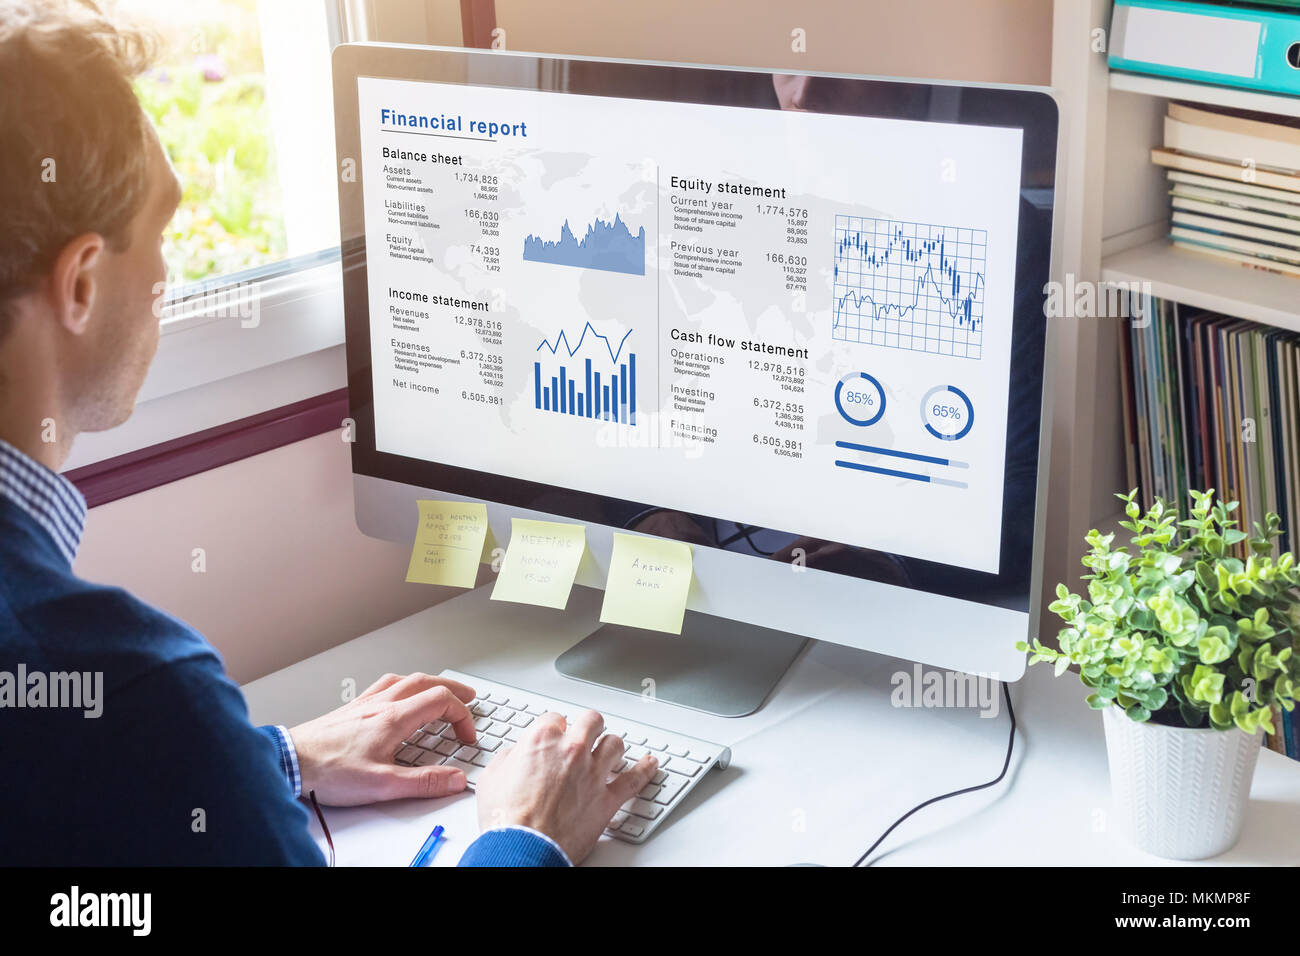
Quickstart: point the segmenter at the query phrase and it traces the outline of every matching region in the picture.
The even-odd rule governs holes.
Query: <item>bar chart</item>
[[[568,336],[562,331],[554,342],[543,339],[536,350],[540,353],[548,352],[558,360],[557,364],[543,367],[544,358],[534,361],[535,408],[540,411],[577,417],[615,422],[631,426],[636,425],[637,405],[636,354],[629,350],[624,355],[624,346],[631,334],[630,330],[616,345],[611,338],[599,333],[587,322],[575,345],[570,346]],[[594,363],[591,357],[579,357],[578,352],[590,341],[589,347],[599,353]],[[597,339],[605,345],[603,349],[593,347]]]

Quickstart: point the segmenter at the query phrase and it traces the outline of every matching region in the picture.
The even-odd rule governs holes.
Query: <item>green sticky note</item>
[[[510,539],[491,598],[559,609],[565,608],[585,547],[585,528],[581,525],[513,518]]]
[[[487,511],[484,503],[449,502],[421,500],[417,502],[419,509],[419,524],[405,581],[468,588],[474,587],[488,529]]]
[[[658,538],[635,536],[616,532],[600,618],[601,622],[625,625],[677,634],[681,633],[688,593],[693,572],[693,558],[690,546],[682,542]]]

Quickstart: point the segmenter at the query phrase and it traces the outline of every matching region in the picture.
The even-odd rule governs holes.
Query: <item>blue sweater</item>
[[[306,809],[295,800],[282,771],[275,730],[251,726],[241,692],[226,675],[216,650],[189,626],[117,589],[78,580],[50,533],[0,490],[0,781],[0,865],[320,865],[324,858],[309,834]],[[487,832],[465,852],[464,866],[564,865],[566,861],[546,840],[525,830]],[[73,685],[52,675],[89,675],[86,695],[70,706],[47,706],[70,698]]]
[[[102,674],[101,716],[87,717],[85,707],[0,708],[0,779],[17,783],[0,791],[0,861],[12,865],[122,865],[323,864],[323,857],[308,833],[306,810],[294,800],[279,766],[278,750],[268,733],[252,728],[240,690],[226,677],[218,652],[190,627],[117,589],[77,580],[47,532],[12,502],[0,497],[0,672]]]

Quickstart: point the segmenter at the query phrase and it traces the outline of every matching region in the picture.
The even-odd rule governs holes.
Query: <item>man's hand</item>
[[[550,712],[539,717],[518,744],[491,761],[477,783],[478,815],[482,829],[521,824],[545,834],[560,846],[575,865],[591,852],[605,827],[619,808],[647,785],[657,769],[658,760],[648,755],[611,779],[612,772],[622,764],[625,747],[622,739],[609,735],[603,736],[603,719],[596,711],[586,711],[568,726],[564,717]]]
[[[475,697],[472,689],[456,681],[420,673],[404,676],[387,674],[352,701],[335,710],[289,731],[298,755],[304,795],[314,789],[320,802],[336,806],[351,806],[410,797],[433,798],[464,791],[467,782],[462,771],[441,766],[409,767],[392,762],[400,742],[426,723],[445,720],[456,728],[458,738],[467,744],[475,741],[474,719],[465,705]]]

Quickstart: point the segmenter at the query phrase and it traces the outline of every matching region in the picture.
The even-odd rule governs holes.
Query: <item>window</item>
[[[162,48],[158,66],[138,81],[136,90],[184,184],[184,197],[165,241],[174,299],[193,292],[196,281],[209,288],[253,270],[264,276],[268,265],[303,259],[338,245],[338,228],[334,201],[332,97],[329,72],[330,34],[328,5],[319,0],[119,0],[118,10],[160,35]]]
[[[157,68],[138,82],[137,90],[184,184],[184,199],[166,238],[169,283],[159,349],[130,420],[114,430],[81,435],[65,467],[73,469],[112,461],[150,447],[342,388],[346,383],[330,52],[340,38],[425,43],[489,43],[494,17],[492,0],[121,0],[108,0],[119,14],[155,31],[163,43]]]

